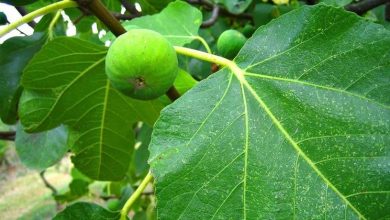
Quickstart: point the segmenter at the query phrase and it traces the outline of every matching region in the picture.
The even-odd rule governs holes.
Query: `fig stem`
[[[27,23],[31,21],[35,18],[49,13],[54,12],[61,9],[73,7],[77,7],[78,6],[76,2],[71,0],[62,0],[64,1],[57,2],[46,6],[32,12],[24,16],[18,20],[10,24],[4,28],[0,30],[0,37],[2,37],[6,34],[15,29],[21,25]]]
[[[53,18],[50,23],[48,28],[49,40],[52,40],[54,36],[54,27],[61,15],[62,10],[60,10],[62,9],[58,10]]]
[[[208,44],[205,40],[205,39],[199,36],[195,36],[194,38],[198,40],[202,43],[205,48],[207,52],[211,54],[212,52]]]
[[[239,67],[236,63],[226,58],[211,54],[196,50],[188,48],[178,46],[174,46],[176,52],[183,55],[192,57],[205,61],[212,63],[214,63],[221,66],[229,68],[239,79],[243,80],[244,75],[245,71]]]
[[[22,17],[26,15],[27,13],[28,15],[28,13],[25,8],[26,7],[20,6],[15,6],[15,8],[19,13]],[[36,24],[37,25],[35,21],[26,22],[28,23],[28,24],[31,28],[35,28]]]
[[[178,46],[174,46],[175,51],[180,54],[187,56],[193,57],[201,60],[227,67],[231,67],[233,65],[237,65],[232,61],[227,59],[216,55],[210,54],[212,53],[207,53],[200,51],[188,48]]]
[[[153,177],[150,172],[149,172],[135,191],[126,202],[120,212],[121,216],[120,215],[120,220],[126,220],[127,215],[130,210],[131,207],[134,203],[142,194],[142,193],[148,184],[153,178]]]
[[[79,4],[80,6],[85,8],[87,9],[95,15],[99,20],[103,22],[108,29],[117,37],[121,35],[122,34],[126,33],[125,29],[121,24],[111,13],[104,5],[100,0],[89,0],[85,1],[81,0],[76,0]]]

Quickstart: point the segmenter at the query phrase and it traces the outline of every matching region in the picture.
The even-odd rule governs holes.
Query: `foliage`
[[[69,189],[54,194],[55,201],[68,206],[53,219],[126,219],[129,212],[134,219],[326,219],[390,219],[390,175],[389,140],[390,126],[390,31],[384,6],[366,9],[362,17],[345,10],[352,1],[324,1],[320,4],[308,6],[305,1],[271,1],[267,2],[226,0],[202,1],[136,1],[143,11],[137,11],[133,1],[102,1],[103,5],[96,4],[84,5],[74,9],[74,3],[62,7],[77,27],[76,36],[66,36],[66,23],[57,9],[50,9],[53,1],[41,0],[36,2],[18,1],[15,5],[24,5],[28,12],[39,9],[47,12],[35,28],[34,35],[10,38],[0,45],[0,115],[3,122],[11,125],[16,124],[16,148],[23,163],[27,166],[41,171],[57,163],[69,150],[73,166]],[[148,101],[128,97],[114,87],[107,76],[105,62],[108,49],[119,33],[136,28],[152,30],[159,33],[173,45],[178,55],[179,71],[172,87],[166,94]],[[241,31],[244,44],[237,56],[221,57],[216,45],[219,38],[225,30]],[[136,47],[151,47],[156,50],[153,56],[138,56],[137,61],[143,60],[150,64],[154,72],[167,67],[165,63],[158,65],[154,55],[159,53],[158,45],[144,45],[140,41]],[[139,68],[125,54],[117,53],[112,57]],[[10,140],[14,136],[4,132],[0,134],[2,139]],[[104,13],[126,20],[121,23]],[[90,28],[95,21],[98,34]],[[99,203],[83,202],[86,197]],[[122,15],[120,2],[127,9]],[[100,185],[97,191],[91,188]]]

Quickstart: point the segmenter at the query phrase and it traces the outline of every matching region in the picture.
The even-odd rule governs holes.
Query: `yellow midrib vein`
[[[272,121],[280,131],[284,135],[287,140],[302,157],[308,164],[325,182],[332,189],[352,210],[358,214],[361,219],[366,219],[344,196],[322,173],[302,150],[289,134],[280,122],[275,116],[264,102],[248,82],[245,78],[245,72],[234,63],[232,62],[229,67],[239,81],[242,87],[245,87],[252,95],[264,110],[271,119]]]
[[[244,168],[244,172],[243,189],[244,187],[243,194],[243,214],[245,220],[247,218],[246,213],[247,208],[246,207],[246,196],[247,178],[248,158],[249,137],[249,124],[248,111],[244,87],[242,85],[241,87],[242,95],[244,107],[245,117],[245,144],[244,151],[245,155]]]

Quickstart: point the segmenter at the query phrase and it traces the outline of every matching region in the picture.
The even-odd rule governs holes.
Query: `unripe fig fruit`
[[[252,35],[255,31],[256,30],[255,27],[250,24],[246,24],[242,29],[241,31],[244,36],[248,38],[252,36]]]
[[[118,211],[120,208],[120,200],[116,199],[110,199],[112,200],[108,200],[107,203],[107,208],[111,211]]]
[[[231,59],[235,57],[243,46],[247,40],[245,36],[241,33],[239,31],[230,29],[223,32],[219,37],[217,43],[217,48],[220,54],[221,55],[226,58]]]
[[[154,99],[164,94],[173,84],[178,72],[178,62],[176,53],[173,47],[167,39],[157,32],[145,29],[131,29],[126,33],[118,37],[113,43],[109,49],[106,58],[106,73],[111,82],[114,87],[123,93],[133,98],[145,100]]]

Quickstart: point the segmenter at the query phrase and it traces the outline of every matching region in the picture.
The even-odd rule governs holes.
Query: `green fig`
[[[252,36],[252,35],[256,30],[254,26],[250,24],[246,24],[242,29],[241,31],[244,36],[248,38]]]
[[[120,200],[116,199],[110,199],[109,201],[108,199],[106,206],[107,204],[107,209],[109,209],[111,211],[118,211],[120,208],[120,204],[121,206]]]
[[[164,94],[173,84],[178,72],[178,61],[176,53],[169,41],[160,34],[154,31],[145,29],[131,29],[126,33],[118,37],[109,48],[106,58],[106,74],[114,87],[126,95],[136,99],[147,100],[154,99]]]
[[[240,32],[239,31],[230,29],[223,32],[219,37],[217,43],[217,48],[219,53],[224,57],[230,59],[234,58],[238,53],[241,48],[242,48],[246,41],[247,40],[245,36]]]

